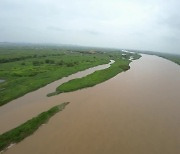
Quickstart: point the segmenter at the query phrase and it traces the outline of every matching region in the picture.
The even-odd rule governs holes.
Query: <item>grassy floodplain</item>
[[[34,45],[24,46],[17,45],[11,46],[8,45],[4,46],[0,46],[0,80],[6,80],[0,83],[0,106],[5,104],[12,100],[24,95],[29,92],[33,91],[50,83],[61,78],[85,69],[102,64],[108,63],[111,58],[110,54],[95,50],[89,49],[84,49],[76,47],[67,48],[63,47],[49,46],[37,46],[39,45],[33,46]]]
[[[31,119],[17,127],[7,132],[0,135],[0,151],[4,150],[6,148],[11,144],[17,143],[34,133],[41,125],[45,123],[54,115],[60,111],[62,111],[65,107],[65,106],[69,104],[69,102],[64,102],[66,103],[63,103],[54,107],[53,107],[47,111],[44,112],[38,115],[38,116]]]
[[[118,57],[117,55],[112,58],[116,61],[108,68],[103,70],[97,71],[93,73],[82,78],[74,79],[67,82],[63,84],[58,87],[57,86],[56,92],[50,94],[47,96],[50,96],[61,93],[66,92],[74,91],[80,89],[88,87],[91,87],[95,85],[103,82],[113,77],[119,73],[123,71],[125,71],[129,69],[129,64],[131,61],[126,58],[116,58],[121,56],[119,55]],[[133,59],[137,59],[140,58],[140,55],[136,54],[133,54]]]
[[[117,56],[120,60],[125,59],[129,59],[129,57],[133,55],[127,52],[126,55],[122,56],[123,51],[116,49],[92,48],[88,47],[66,46],[44,45],[22,44],[11,44],[7,43],[3,44],[0,43],[0,96],[0,106],[4,105],[12,100],[22,96],[29,92],[36,90],[52,82],[61,78],[86,69],[92,67],[102,64],[108,63],[112,59],[117,59]],[[101,82],[96,80],[95,82]],[[107,79],[102,79],[103,81]]]

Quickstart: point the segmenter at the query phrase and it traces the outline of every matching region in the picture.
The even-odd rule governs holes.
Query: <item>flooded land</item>
[[[25,139],[21,142],[13,146],[4,153],[21,154],[19,153],[36,154],[42,153],[47,154],[51,153],[56,154],[60,153],[65,154],[117,154],[121,153],[126,154],[176,154],[180,153],[180,125],[179,120],[180,102],[179,104],[180,96],[180,68],[177,64],[156,56],[142,55],[141,59],[133,61],[130,65],[131,69],[125,72],[121,73],[107,81],[90,88],[79,90],[74,92],[64,93],[51,97],[46,97],[47,93],[52,92],[60,83],[55,82],[15,100],[1,107],[0,112],[1,133],[11,129],[41,112],[45,111],[49,108],[62,102],[71,102],[63,111],[55,115],[47,124],[43,126],[31,136]]]

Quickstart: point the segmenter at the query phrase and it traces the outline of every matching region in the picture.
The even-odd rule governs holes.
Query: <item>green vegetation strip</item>
[[[103,70],[97,71],[93,73],[82,78],[74,79],[59,86],[56,90],[55,94],[60,93],[73,91],[84,88],[89,87],[91,87],[95,85],[103,82],[113,77],[119,73],[123,71],[125,71],[129,69],[130,68],[129,66],[130,60],[124,59],[114,59],[116,60],[115,63],[112,64],[111,67],[108,68]]]
[[[58,112],[63,110],[65,107],[65,106],[69,104],[69,102],[64,102],[66,103],[63,103],[54,107],[53,107],[47,111],[44,112],[40,114],[36,117],[35,117],[30,120],[29,120],[21,125],[5,133],[0,135],[0,150],[4,150],[6,148],[10,145],[14,143],[18,143],[19,142],[30,135],[34,133],[41,125],[45,123],[54,115]]]
[[[160,54],[162,55],[157,55],[163,58],[167,59],[179,65],[180,65],[180,55],[174,55],[170,54],[172,55],[168,54]]]
[[[168,53],[164,53],[149,51],[138,51],[138,53],[142,53],[151,55],[155,55],[163,58],[171,61],[179,65],[180,65],[180,54]]]

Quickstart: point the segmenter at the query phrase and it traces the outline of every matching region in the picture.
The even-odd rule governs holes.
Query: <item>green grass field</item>
[[[109,54],[106,54],[102,52],[78,51],[77,49],[73,51],[71,50],[52,47],[43,47],[45,48],[39,47],[0,47],[0,80],[2,79],[6,81],[0,83],[0,106],[7,103],[12,100],[21,96],[29,92],[33,91],[50,83],[61,78],[82,70],[98,65],[108,63],[111,58]]]
[[[52,108],[47,111],[44,112],[40,114],[36,117],[35,117],[30,120],[11,130],[0,135],[0,151],[4,150],[6,148],[11,144],[17,143],[34,133],[42,124],[47,123],[48,120],[54,115],[60,111],[62,111],[65,107],[65,106],[69,104],[69,102],[65,102],[67,103],[63,103]]]

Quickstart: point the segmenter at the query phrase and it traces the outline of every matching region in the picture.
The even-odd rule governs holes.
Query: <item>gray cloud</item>
[[[84,32],[92,35],[101,35],[102,33],[96,31],[88,30],[84,30]]]
[[[145,0],[90,0],[92,1],[84,0],[80,0],[76,1],[72,0],[25,0],[27,1],[19,0],[0,0],[0,41],[26,42],[59,43],[75,44],[93,46],[142,49],[159,51],[180,53],[180,39],[179,35],[180,31],[180,16],[178,11],[180,4],[179,0],[153,0],[149,1]]]
[[[169,26],[169,28],[176,31],[176,30],[180,31],[180,15],[178,14],[172,14],[174,15],[170,15],[164,19],[161,19],[161,24],[165,24],[163,25]]]
[[[46,28],[48,29],[47,30],[59,31],[61,32],[68,31],[59,27],[54,26],[50,26]]]
[[[93,35],[101,35],[102,33],[96,31],[90,30],[77,30],[65,29],[58,27],[54,26],[51,26],[47,27],[47,30],[50,30],[60,32],[73,33],[77,33],[81,34],[81,33]]]

